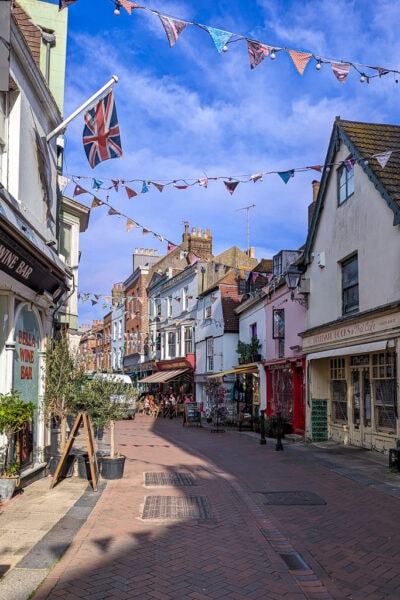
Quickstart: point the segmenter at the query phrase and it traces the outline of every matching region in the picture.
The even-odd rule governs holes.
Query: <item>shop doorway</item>
[[[351,383],[352,387],[351,402],[352,427],[354,434],[354,441],[363,446],[368,445],[367,437],[370,441],[372,414],[371,387],[369,366],[351,366]]]

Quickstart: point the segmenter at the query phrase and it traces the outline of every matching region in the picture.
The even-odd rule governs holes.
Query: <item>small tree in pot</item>
[[[115,422],[127,418],[131,399],[135,396],[135,392],[133,388],[110,378],[95,376],[85,387],[76,404],[76,410],[87,412],[93,424],[96,429],[103,427],[108,428],[110,432],[110,451],[109,456],[103,456],[101,460],[102,466],[101,472],[103,477],[111,479],[122,477],[125,457],[118,452],[116,448],[115,433]],[[109,461],[115,461],[113,467],[117,469],[117,476],[107,476],[106,467]]]

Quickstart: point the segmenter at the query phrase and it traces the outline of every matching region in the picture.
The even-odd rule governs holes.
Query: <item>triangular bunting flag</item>
[[[293,62],[293,63],[300,75],[303,75],[305,69],[308,63],[312,56],[312,54],[293,50],[288,50],[288,52]]]
[[[118,192],[119,180],[112,180],[112,184],[116,192]]]
[[[205,27],[209,33],[219,53],[221,53],[224,49],[226,44],[232,36],[233,34],[222,30],[211,27],[206,25]]]
[[[115,209],[111,207],[108,212],[108,215],[120,215],[122,214]]]
[[[282,172],[278,172],[278,174],[286,184],[287,184],[290,178],[293,177],[294,177],[294,171],[293,169],[288,171]]]
[[[166,33],[167,37],[170,47],[173,47],[177,41],[179,36],[186,27],[187,23],[182,21],[170,18],[159,14],[159,17]]]
[[[137,192],[136,192],[132,189],[127,186],[125,186],[126,191],[129,199],[131,199],[133,197],[137,196]]]
[[[348,159],[343,161],[343,165],[344,165],[348,173],[349,172],[353,169],[353,168],[356,161],[353,159]]]
[[[146,235],[150,233],[151,231],[143,227],[142,230],[142,235]]]
[[[154,232],[154,237],[158,239],[161,242],[165,241],[164,240],[163,236],[159,234],[155,233]]]
[[[251,69],[253,69],[260,64],[269,53],[271,49],[267,46],[258,42],[247,39],[247,43],[250,65]]]
[[[190,264],[192,265],[196,263],[196,262],[201,258],[196,255],[192,253],[190,257]]]
[[[162,192],[164,187],[164,185],[162,184],[160,184],[152,181],[150,182],[149,183],[157,188],[159,192]]]
[[[92,299],[91,302],[92,306],[96,305],[97,303],[97,301]]]
[[[384,169],[391,156],[392,152],[393,151],[388,151],[383,153],[377,154],[375,154],[374,157],[379,162],[380,166]]]
[[[351,64],[347,63],[337,63],[331,62],[331,67],[335,75],[339,82],[344,84],[345,83],[350,70]]]
[[[143,181],[142,186],[141,194],[142,193],[147,193],[149,190],[145,181]]]
[[[230,182],[224,181],[225,186],[228,192],[232,195],[239,183],[238,181],[228,181]]]
[[[59,11],[60,11],[74,3],[74,2],[78,0],[59,0]]]
[[[111,301],[111,297],[109,296],[105,296],[104,298],[107,303],[109,303]]]
[[[203,178],[198,180],[199,185],[204,187],[207,188],[208,186],[208,178]]]
[[[95,197],[94,196],[91,206],[92,209],[102,205],[103,203],[99,198]]]
[[[314,165],[306,167],[309,169],[315,170],[319,172],[323,171],[322,170],[322,166],[320,165]]]
[[[168,254],[174,250],[177,246],[171,242],[168,242],[167,247],[167,254]]]
[[[263,176],[263,173],[261,173],[257,174],[251,175],[251,179],[254,183],[255,182],[259,180],[262,180]]]
[[[61,191],[63,191],[66,187],[70,181],[67,177],[60,175],[57,176],[58,185]]]
[[[77,184],[75,187],[73,194],[74,197],[80,195],[80,194],[89,193],[79,185]]]
[[[260,274],[256,272],[252,272],[252,280],[254,283],[257,279],[259,275]]]
[[[188,185],[179,185],[174,182],[173,185],[176,188],[182,190],[187,189]]]
[[[101,186],[103,183],[104,182],[96,179],[93,179],[92,188],[98,190]]]
[[[130,219],[128,218],[126,222],[126,231],[128,232],[132,230],[132,229],[136,227],[136,223]]]
[[[127,0],[119,0],[119,2],[125,9],[128,13],[130,16],[132,13],[133,9],[139,8],[141,7],[137,4],[133,2],[131,2]]]

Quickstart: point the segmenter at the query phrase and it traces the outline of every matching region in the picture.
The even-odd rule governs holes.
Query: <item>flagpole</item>
[[[56,135],[62,130],[64,130],[69,123],[77,116],[82,112],[91,104],[103,93],[111,86],[118,82],[118,77],[115,75],[113,75],[109,82],[108,82],[100,89],[94,94],[83,104],[77,109],[73,113],[46,136],[46,141],[48,142]]]

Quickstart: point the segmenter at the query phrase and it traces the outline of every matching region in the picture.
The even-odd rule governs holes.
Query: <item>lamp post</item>
[[[282,451],[283,449],[282,439],[283,433],[283,428],[281,412],[279,411],[278,410],[276,414],[277,418],[277,439],[275,449],[277,451]]]
[[[262,409],[260,411],[260,432],[261,436],[260,441],[260,445],[266,445],[265,428],[265,411],[266,410]]]
[[[302,271],[298,269],[295,265],[290,265],[285,274],[285,278],[286,284],[291,293],[291,300],[299,303],[306,308],[308,308],[308,301],[307,297],[301,297],[295,296],[295,290],[298,288],[302,274]]]

